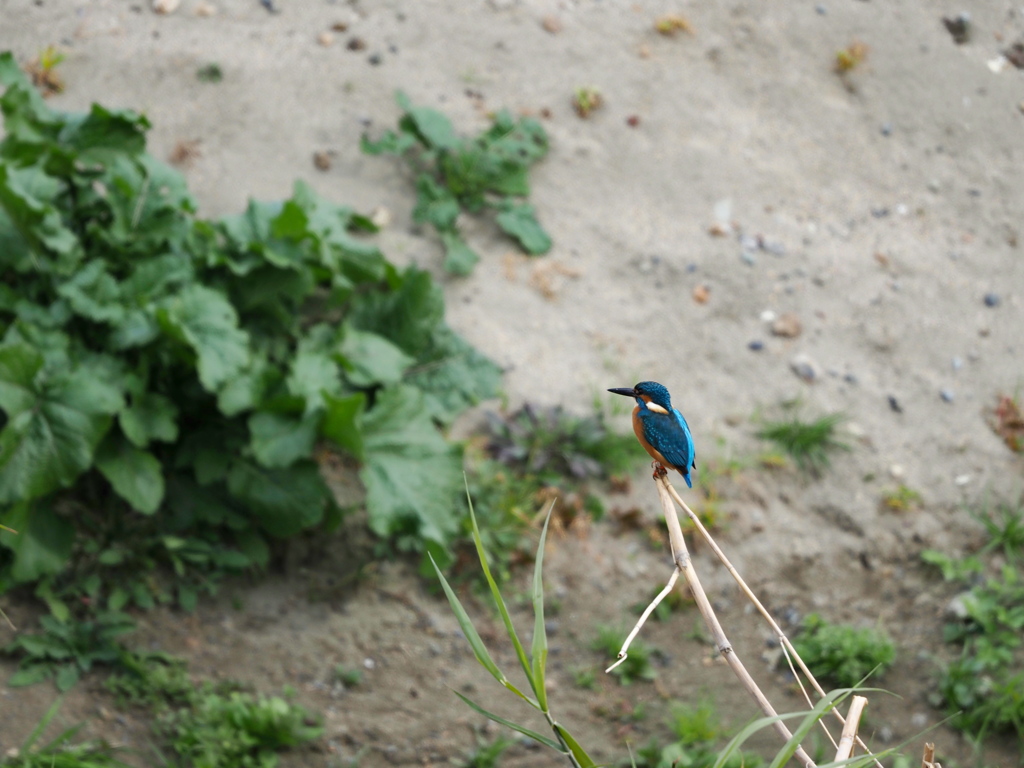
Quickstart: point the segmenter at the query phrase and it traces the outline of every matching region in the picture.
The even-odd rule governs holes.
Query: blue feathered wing
[[[687,422],[680,412],[674,409],[668,415],[646,410],[640,414],[644,435],[648,442],[662,454],[668,463],[683,474],[688,487],[692,487],[690,468],[695,466],[695,453],[692,437]]]

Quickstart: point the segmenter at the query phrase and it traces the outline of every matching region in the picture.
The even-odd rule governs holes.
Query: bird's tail
[[[692,483],[690,474],[687,470],[686,472],[680,471],[688,487],[692,489]]]

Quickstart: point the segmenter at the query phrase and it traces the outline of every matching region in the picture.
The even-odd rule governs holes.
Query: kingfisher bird
[[[677,470],[683,477],[688,487],[692,488],[690,469],[696,467],[693,441],[687,422],[681,413],[672,406],[670,394],[666,387],[656,382],[644,381],[631,388],[610,388],[609,392],[634,398],[637,404],[632,413],[633,429],[640,443],[652,458],[665,467]]]

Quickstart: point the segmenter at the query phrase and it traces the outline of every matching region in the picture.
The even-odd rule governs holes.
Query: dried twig
[[[941,764],[934,760],[935,750],[935,745],[931,742],[926,742],[924,746],[922,768],[942,768]]]
[[[838,747],[835,760],[839,761],[844,760],[852,756],[854,745],[863,711],[868,702],[866,697],[855,695],[850,706]]]
[[[792,667],[793,659],[819,695],[825,697],[826,693],[801,658],[784,632],[743,579],[704,526],[697,515],[690,509],[667,479],[663,478],[664,483],[675,502],[684,510],[700,533],[737,583],[741,590],[753,604],[761,615],[768,623],[778,639],[796,680],[804,694],[809,706],[814,706],[796,672]],[[868,754],[872,752],[858,735],[855,742]],[[845,726],[846,721],[837,708],[831,708],[834,715]],[[839,747],[821,720],[822,726],[834,746]],[[881,763],[875,759],[875,766],[882,768]]]

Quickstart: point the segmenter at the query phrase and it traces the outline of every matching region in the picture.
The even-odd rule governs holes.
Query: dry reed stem
[[[935,744],[931,742],[926,742],[924,746],[922,768],[942,768],[940,763],[939,763],[934,760],[935,748]]]
[[[674,490],[663,472],[656,478],[656,484],[668,527],[672,554],[677,569],[682,572],[701,614],[711,633],[718,650],[737,676],[743,686],[754,699],[767,717],[778,717],[776,711],[745,668],[726,636],[702,587],[689,556],[673,500]],[[786,743],[792,738],[792,734],[783,721],[777,719],[771,725]],[[802,747],[798,746],[794,756],[807,768],[814,768],[815,764]]]
[[[770,626],[778,639],[796,680],[810,707],[814,706],[792,664],[792,658],[795,658],[800,669],[820,696],[825,697],[825,692],[797,652],[791,642],[771,615],[746,583],[704,526],[697,515],[691,510],[665,476],[663,481],[675,502],[684,510],[707,543],[732,576],[743,592]],[[855,741],[868,755],[872,752],[858,735]],[[833,707],[832,711],[837,719],[845,726],[846,721],[837,708]],[[829,732],[823,721],[819,721],[834,746],[838,747],[835,740]],[[875,765],[879,768],[884,768],[876,758]]]
[[[844,760],[852,756],[854,746],[861,717],[867,704],[867,698],[856,694],[852,700],[844,726],[838,747],[835,760],[839,761]]]

